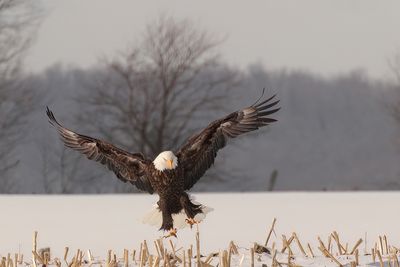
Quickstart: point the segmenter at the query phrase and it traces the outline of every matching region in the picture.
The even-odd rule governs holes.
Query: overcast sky
[[[45,11],[45,17],[41,26],[35,43],[32,47],[26,61],[27,70],[40,71],[56,62],[87,67],[95,63],[100,55],[109,55],[118,50],[125,48],[139,38],[145,24],[155,19],[161,14],[167,14],[180,18],[190,18],[201,27],[218,36],[227,36],[226,42],[220,46],[222,57],[230,63],[244,67],[251,63],[260,62],[268,68],[286,67],[292,69],[302,68],[326,75],[341,73],[360,68],[365,69],[370,76],[380,78],[389,76],[387,60],[400,50],[400,1],[356,0],[358,1],[342,0],[328,1],[316,0],[300,1],[296,0],[262,1],[233,1],[229,0],[211,1],[186,1],[182,0],[168,1],[144,1],[66,0],[60,1],[42,0]]]

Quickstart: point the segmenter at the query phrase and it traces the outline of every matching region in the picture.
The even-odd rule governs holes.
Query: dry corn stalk
[[[287,248],[289,251],[290,254],[292,252],[290,246],[290,245],[294,238],[292,235],[289,240],[287,240],[285,235],[282,235],[283,245],[283,249],[282,247],[281,253],[284,253],[286,250]]]
[[[399,261],[396,253],[394,253],[393,256],[394,266],[396,267],[400,267],[399,265]]]
[[[204,262],[202,262],[201,265],[201,267],[215,267],[211,265]]]
[[[381,254],[379,250],[377,250],[376,253],[378,256],[380,264],[380,267],[384,267],[384,265]]]
[[[173,258],[176,258],[176,254],[174,246],[171,240],[172,239],[169,239],[169,243],[173,254]]]
[[[300,250],[306,258],[307,256],[307,255],[297,235],[294,231],[292,235],[296,241],[298,246]]]
[[[363,240],[360,238],[356,243],[350,253],[350,254],[354,254],[354,253],[359,245],[361,244]]]
[[[76,261],[75,259],[75,266],[80,265],[81,261],[81,253],[80,249],[78,249],[75,257]]]
[[[235,245],[233,241],[230,241],[229,248],[230,251],[234,254],[238,254],[238,250],[236,245]]]
[[[165,249],[164,252],[164,262],[167,267],[171,267],[171,263],[169,255],[167,249]]]
[[[327,250],[332,253],[332,235],[329,235],[328,240]]]
[[[199,227],[197,223],[196,226],[196,254],[197,262],[197,266],[201,266],[200,253],[200,238]]]
[[[156,256],[156,257],[152,266],[153,267],[159,267],[160,259],[160,257]]]
[[[11,259],[11,255],[9,252],[7,255],[7,267],[13,267],[13,263]]]
[[[228,267],[230,267],[231,263],[231,254],[232,256],[230,248],[227,252],[227,257]]]
[[[376,261],[376,251],[373,247],[371,250],[372,261],[375,263]]]
[[[340,255],[343,255],[345,250],[343,246],[341,245],[338,233],[335,231],[333,231],[332,236],[337,244],[338,248],[338,251]]]
[[[358,267],[359,263],[359,253],[358,248],[355,252],[355,258],[356,264]]]
[[[319,236],[317,237],[320,244],[320,247],[325,248],[323,249],[328,251],[326,247],[320,237]]]
[[[209,264],[211,261],[214,255],[214,253],[210,253],[206,258],[204,261],[205,263]]]
[[[140,244],[139,257],[139,262],[141,267],[143,266],[143,264],[142,266],[144,258],[143,255],[143,243]]]
[[[252,248],[250,249],[251,263],[251,267],[254,267],[254,248]]]
[[[107,257],[107,263],[110,263],[112,259],[112,250],[108,250]]]
[[[67,260],[68,253],[69,251],[69,247],[65,247],[64,252],[64,257],[63,258],[65,262],[67,265],[68,267],[69,264]]]
[[[34,267],[36,267],[36,261],[34,252],[38,251],[37,250],[37,238],[38,232],[36,231],[34,231],[32,243],[32,260]]]
[[[156,249],[156,251],[158,255],[158,257],[161,257],[162,256],[160,251],[158,243],[155,241],[154,240],[154,245]]]
[[[221,267],[225,267],[224,264],[224,257],[223,250],[221,250],[219,254],[219,262],[220,260],[219,264]]]
[[[44,260],[42,258],[36,251],[32,251],[33,256],[34,254],[35,259],[39,261],[42,265],[44,264]]]
[[[275,225],[276,221],[276,218],[274,218],[269,232],[265,243],[265,247],[267,247],[268,243],[272,233],[274,230]]]
[[[379,236],[380,251],[380,254],[383,255],[384,254],[383,245],[382,236]]]
[[[319,248],[321,251],[323,253],[333,260],[336,264],[338,264],[339,267],[343,267],[343,265],[330,253],[328,253],[330,252],[325,249],[327,248],[320,247]]]
[[[385,254],[388,254],[389,252],[387,238],[385,234],[383,237],[385,252]]]
[[[153,264],[153,255],[149,255],[148,260],[148,266],[152,266]]]
[[[223,252],[223,266],[225,267],[229,267],[229,264],[228,253],[225,249]]]
[[[311,257],[314,258],[315,256],[309,243],[307,243],[307,244]]]
[[[37,252],[37,238],[38,232],[36,231],[34,231],[33,238],[33,248],[32,250],[36,252]]]
[[[129,266],[129,251],[126,249],[124,249],[124,266],[127,267]]]
[[[276,262],[276,257],[277,251],[276,248],[273,252],[272,257],[272,265],[273,267],[277,265]]]
[[[189,267],[193,266],[192,265],[191,263],[192,255],[192,245],[188,251],[188,259]]]
[[[148,247],[147,242],[145,239],[143,242],[143,248],[144,258],[144,262],[147,262],[148,258],[150,254]]]
[[[158,247],[162,258],[164,258],[164,250],[163,241],[162,239],[158,239],[157,242]]]
[[[135,263],[136,266],[137,264],[136,259],[135,255],[136,257],[136,250],[134,249],[132,253],[132,259]]]
[[[89,263],[92,263],[94,260],[94,258],[92,254],[90,249],[87,250],[87,254],[89,261]]]

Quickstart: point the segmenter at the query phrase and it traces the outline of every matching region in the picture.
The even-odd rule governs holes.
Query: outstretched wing
[[[252,131],[276,121],[277,120],[267,117],[267,116],[276,112],[281,108],[274,108],[279,102],[279,100],[274,101],[275,95],[259,103],[232,113],[221,119],[212,122],[200,133],[191,137],[177,152],[179,163],[184,169],[185,174],[184,181],[186,190],[190,189],[204,174],[209,167],[213,164],[218,150],[224,147],[229,138],[234,138],[242,134]]]
[[[145,160],[143,155],[139,153],[133,154],[116,147],[110,143],[87,136],[76,133],[62,126],[55,118],[53,113],[52,113],[47,106],[47,116],[49,117],[49,121],[57,130],[65,146],[73,149],[85,155],[88,159],[93,160],[105,165],[116,174],[117,177],[124,182],[129,182],[135,185],[138,189],[149,192],[151,195],[154,191],[146,175],[147,166],[148,162]]]

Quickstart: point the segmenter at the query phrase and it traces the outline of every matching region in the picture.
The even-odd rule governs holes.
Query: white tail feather
[[[142,223],[151,225],[160,228],[162,224],[162,214],[160,210],[159,209],[157,204],[155,204],[149,212],[145,214],[145,215],[142,219]],[[174,227],[178,229],[182,229],[188,226],[188,223],[186,223],[187,216],[183,209],[178,214],[174,214],[172,215]],[[202,209],[203,213],[200,213],[195,216],[194,219],[199,222],[205,219],[207,213],[213,211],[213,208],[202,205]],[[193,201],[193,197],[191,197],[192,203],[197,205],[201,205],[197,201]]]

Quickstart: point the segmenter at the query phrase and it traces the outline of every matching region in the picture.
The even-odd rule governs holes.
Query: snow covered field
[[[200,226],[201,251],[204,255],[228,248],[228,244],[232,239],[244,252],[252,246],[253,242],[264,243],[273,218],[277,217],[277,223],[275,228],[276,236],[272,236],[271,242],[275,240],[281,249],[281,235],[291,236],[292,232],[296,232],[303,244],[309,242],[314,249],[314,253],[319,255],[317,235],[321,237],[325,243],[331,231],[337,231],[344,245],[347,241],[351,247],[358,239],[367,237],[366,244],[368,253],[377,240],[378,235],[386,235],[391,245],[400,247],[400,216],[396,209],[400,201],[400,192],[367,192],[321,193],[297,192],[299,193],[235,193],[195,194],[198,201],[215,209]],[[151,243],[162,235],[156,228],[140,223],[140,219],[157,199],[157,196],[141,195],[83,195],[61,196],[23,195],[1,195],[0,199],[1,221],[0,234],[0,255],[4,256],[9,252],[14,253],[20,251],[26,255],[30,255],[32,244],[32,232],[38,231],[38,248],[47,246],[51,247],[53,255],[63,255],[64,247],[69,246],[71,250],[81,249],[85,250],[90,249],[94,255],[103,259],[109,249],[122,252],[124,248],[137,249],[144,239]],[[178,239],[172,239],[177,247],[195,244],[195,231],[187,228],[178,231]],[[311,260],[299,259],[299,264],[306,266],[321,266],[322,262],[317,259]],[[358,248],[364,253],[365,241]],[[327,266],[337,266],[325,259]],[[370,261],[371,255],[364,259]]]

